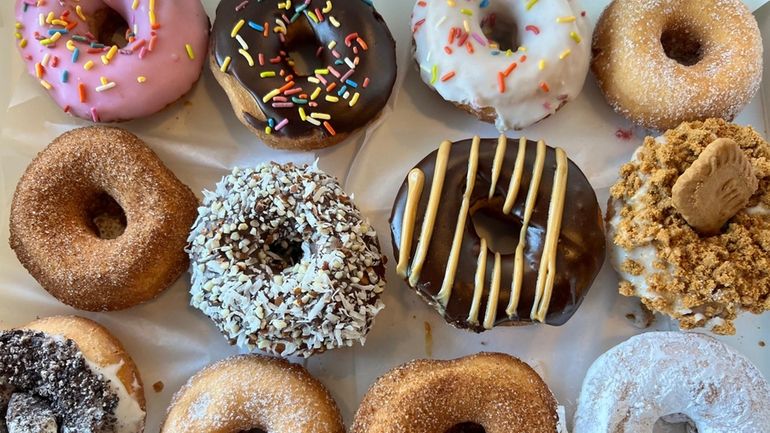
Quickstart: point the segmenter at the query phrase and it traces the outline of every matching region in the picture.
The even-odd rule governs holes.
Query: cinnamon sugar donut
[[[124,309],[153,298],[175,281],[189,265],[184,249],[189,228],[195,220],[197,200],[191,191],[174,176],[145,144],[131,133],[117,128],[90,127],[70,131],[57,138],[33,160],[20,180],[13,198],[10,220],[10,243],[22,264],[45,289],[60,301],[79,309],[93,311],[106,311]]]
[[[758,90],[762,75],[763,46],[757,22],[747,7],[739,0],[615,0],[604,11],[594,32],[592,69],[606,98],[616,111],[639,125],[659,130],[673,128],[683,121],[702,120],[716,117],[730,120],[748,103]]]
[[[408,363],[390,371],[376,381],[366,395],[357,412],[351,429],[351,433],[443,433],[451,431],[465,431],[464,428],[481,426],[486,433],[526,432],[531,433],[554,433],[561,430],[556,401],[548,387],[534,370],[519,359],[501,353],[481,353],[475,355],[448,361],[419,360]]]
[[[114,433],[140,433],[144,430],[145,414],[145,400],[141,377],[133,361],[116,338],[100,325],[87,319],[73,316],[61,316],[37,320],[20,329],[0,332],[0,431],[40,433],[73,432]]]
[[[209,433],[234,433],[261,430],[270,432],[317,433],[344,433],[345,429],[338,408],[326,388],[302,367],[280,359],[256,355],[244,355],[230,358],[207,367],[193,376],[181,390],[175,395],[160,433],[204,432]]]

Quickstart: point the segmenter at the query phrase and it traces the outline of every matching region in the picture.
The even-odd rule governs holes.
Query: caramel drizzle
[[[441,288],[435,299],[445,308],[451,296],[462,244],[462,239],[464,234],[470,206],[470,200],[473,193],[477,171],[479,155],[480,137],[474,136],[472,143],[468,163],[466,186],[457,220],[457,222],[443,281]]]
[[[417,167],[409,172],[407,196],[402,225],[397,272],[402,278],[409,274],[408,283],[414,288],[418,280],[428,252],[442,193],[452,143],[444,140],[437,151],[432,184],[418,243],[410,273],[408,267],[417,209],[424,185],[424,173]],[[530,318],[534,321],[544,322],[550,304],[556,272],[556,256],[565,202],[568,170],[568,160],[564,151],[556,148],[556,166],[548,215],[544,248],[538,272],[535,297]],[[477,135],[473,139],[469,156],[465,190],[441,288],[435,299],[442,308],[446,308],[451,298],[465,228],[478,167],[480,139]],[[536,157],[532,169],[532,175],[525,203],[522,225],[514,259],[514,268],[510,299],[506,312],[510,319],[516,317],[523,281],[524,252],[527,231],[535,205],[544,169],[547,148],[543,140],[537,143]],[[482,237],[474,281],[474,292],[467,320],[470,324],[477,324],[483,294],[488,256],[488,241]],[[508,214],[513,210],[523,179],[527,142],[523,136],[520,141],[514,168],[503,208],[503,213]],[[496,252],[483,324],[485,329],[492,329],[495,321],[501,283],[501,254]],[[504,135],[499,138],[493,164],[489,197],[492,198],[501,172],[508,139]]]

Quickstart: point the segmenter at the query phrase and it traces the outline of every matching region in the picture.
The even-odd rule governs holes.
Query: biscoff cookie
[[[706,327],[719,334],[735,334],[733,321],[740,312],[747,311],[757,314],[770,310],[770,171],[770,145],[752,128],[735,125],[720,119],[684,123],[656,138],[647,137],[630,162],[621,167],[620,178],[612,188],[607,213],[608,233],[614,244],[611,250],[611,263],[621,276],[620,294],[637,297],[652,311],[666,314],[678,320],[682,328]]]

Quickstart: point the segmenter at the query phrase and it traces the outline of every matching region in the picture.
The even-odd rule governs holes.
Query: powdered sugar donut
[[[65,112],[96,122],[114,122],[143,117],[159,111],[185,94],[199,78],[208,45],[209,20],[199,0],[64,0],[50,1],[16,0],[16,21],[18,46],[29,71]],[[112,33],[120,26],[118,14],[129,26],[124,40],[115,41]]]
[[[579,8],[576,1],[560,0],[547,1],[529,0],[419,0],[415,6],[412,21],[415,50],[414,55],[419,66],[422,79],[445,99],[478,116],[484,121],[493,122],[499,130],[520,129],[533,124],[554,113],[568,101],[574,99],[581,91],[588,71],[590,55],[590,32],[585,15]]]
[[[757,368],[742,355],[715,339],[701,334],[672,332],[652,332],[633,337],[611,349],[596,360],[590,368],[583,383],[575,418],[574,433],[651,432],[658,419],[670,415],[686,415],[699,433],[765,433],[770,426],[770,386]]]

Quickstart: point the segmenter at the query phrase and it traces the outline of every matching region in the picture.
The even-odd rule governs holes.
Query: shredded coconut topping
[[[217,184],[215,191],[204,191],[204,201],[188,241],[192,272],[191,304],[209,316],[232,343],[251,350],[258,349],[284,356],[299,355],[307,357],[318,352],[351,345],[356,341],[363,343],[376,315],[384,306],[378,297],[384,288],[384,257],[380,252],[376,232],[344,192],[337,181],[314,166],[300,166],[265,163],[253,169],[235,169]]]

